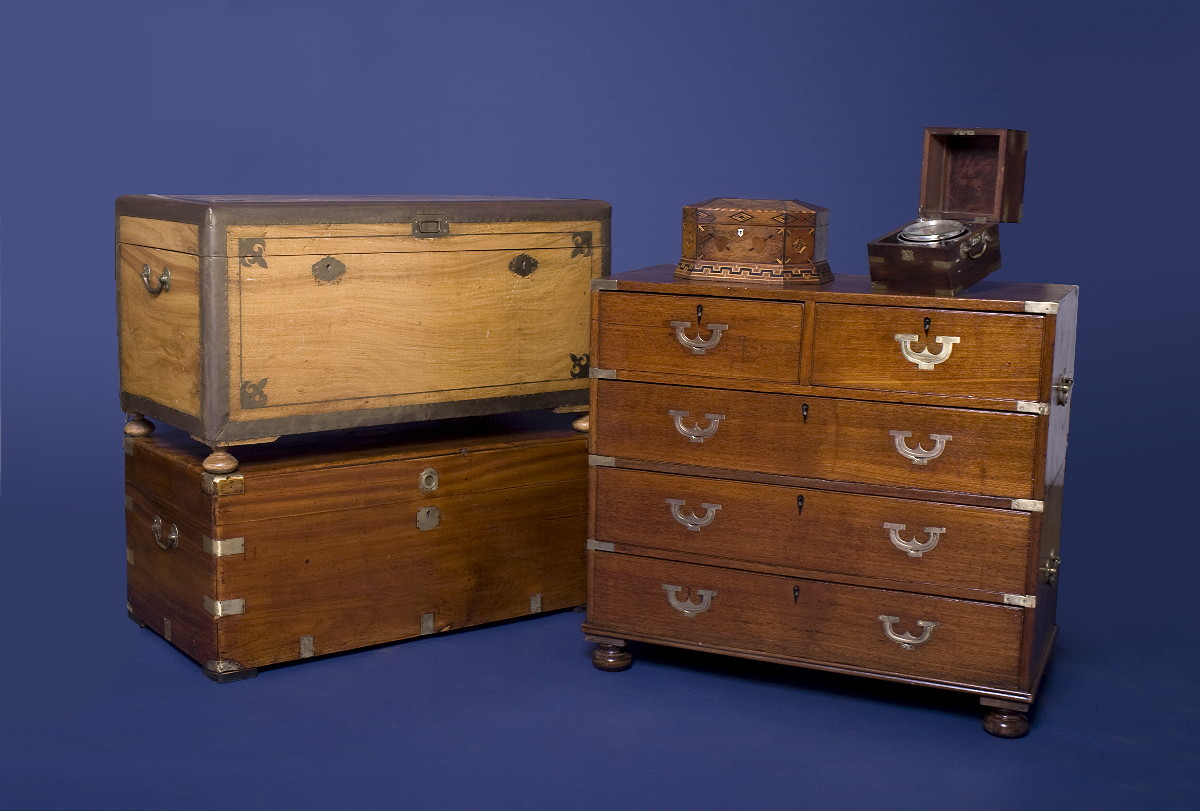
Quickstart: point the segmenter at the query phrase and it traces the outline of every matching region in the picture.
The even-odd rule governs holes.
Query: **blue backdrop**
[[[0,647],[0,792],[33,807],[205,807],[221,799],[300,805],[377,804],[406,795],[419,807],[646,805],[663,801],[702,807],[822,805],[826,807],[1005,807],[1054,800],[1063,807],[1182,807],[1197,789],[1195,690],[1196,384],[1195,133],[1197,11],[1194,2],[1078,3],[1063,0],[771,2],[391,2],[355,0],[175,3],[116,0],[102,4],[23,3],[0,15],[0,207],[0,545],[5,619]],[[613,271],[677,260],[681,206],[716,196],[801,198],[831,209],[829,258],[835,274],[866,273],[865,243],[915,216],[924,126],[1018,127],[1031,133],[1023,222],[1002,227],[1004,266],[996,278],[1082,286],[1075,400],[1067,478],[1059,623],[1063,630],[1032,735],[1018,744],[988,739],[959,705],[844,680],[668,655],[618,677],[593,672],[569,614],[283,669],[239,686],[217,687],[124,616],[122,464],[112,252],[112,199],[123,193],[471,194],[601,198],[613,203]]]

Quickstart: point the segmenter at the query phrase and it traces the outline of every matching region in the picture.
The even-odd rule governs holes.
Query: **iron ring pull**
[[[923,527],[924,531],[928,534],[929,540],[924,542],[917,541],[915,537],[910,542],[901,538],[900,533],[906,529],[905,524],[886,523],[882,526],[889,531],[889,539],[894,546],[911,557],[919,557],[936,547],[942,534],[946,531],[944,527]]]
[[[896,633],[893,628],[893,624],[899,621],[898,617],[893,616],[879,615],[878,619],[882,622],[884,631],[888,639],[898,644],[905,650],[912,650],[930,640],[934,628],[938,627],[941,623],[919,619],[915,624],[923,630],[918,637],[908,632]]]
[[[721,509],[721,504],[702,503],[701,508],[706,512],[701,516],[696,515],[695,510],[684,513],[682,509],[687,502],[682,499],[668,499],[664,502],[669,505],[673,518],[687,529],[693,531],[698,531],[712,523],[715,518],[717,511]]]
[[[704,416],[709,422],[709,426],[700,429],[699,422],[695,423],[690,429],[683,424],[683,418],[690,416],[690,412],[677,410],[669,410],[668,415],[674,418],[675,427],[678,432],[693,442],[701,443],[715,434],[721,420],[726,419],[724,414],[705,414]]]
[[[682,590],[681,586],[663,584],[662,588],[666,591],[669,605],[684,614],[684,616],[690,618],[706,611],[710,608],[713,597],[718,596],[715,590],[699,589],[696,593],[700,599],[698,603],[692,600],[682,601],[678,599],[677,594]]]
[[[919,340],[919,336],[914,334],[897,334],[893,337],[900,345],[901,353],[905,359],[917,365],[918,369],[925,370],[930,370],[950,357],[954,344],[960,343],[960,337],[954,336],[938,336],[934,341],[942,346],[937,355],[926,350],[914,351],[912,344]]]
[[[934,441],[934,446],[931,450],[927,450],[918,442],[916,448],[909,448],[905,440],[912,436],[912,432],[893,430],[888,432],[894,439],[896,450],[903,456],[917,465],[926,465],[928,460],[937,458],[944,452],[947,442],[953,439],[952,435],[942,435],[930,434],[930,438]]]
[[[708,339],[701,339],[698,332],[695,338],[688,337],[685,332],[691,325],[690,322],[676,321],[671,321],[669,325],[674,328],[676,338],[680,345],[691,350],[692,354],[705,354],[707,350],[717,346],[725,331],[729,329],[729,325],[723,324],[710,323],[708,327],[712,334]]]
[[[163,532],[163,527],[164,523],[160,516],[155,516],[152,522],[151,527],[152,533],[156,543],[161,548],[168,551],[178,547],[180,533],[178,527],[174,524],[172,524],[164,537]]]
[[[140,276],[146,290],[153,296],[157,296],[166,291],[170,291],[170,272],[168,268],[164,267],[157,281],[157,287],[152,282],[152,272],[149,263],[143,265]]]

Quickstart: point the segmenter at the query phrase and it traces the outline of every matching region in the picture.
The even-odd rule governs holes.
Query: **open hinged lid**
[[[970,222],[1020,222],[1026,157],[1027,132],[1013,129],[964,129],[925,128],[919,215],[922,219],[946,219]]]

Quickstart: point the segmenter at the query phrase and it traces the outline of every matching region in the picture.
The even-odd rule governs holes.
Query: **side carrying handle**
[[[170,290],[170,272],[168,268],[164,267],[160,274],[156,286],[152,281],[152,272],[149,263],[143,265],[140,275],[145,288],[150,294],[155,296],[159,295],[163,292]]]
[[[706,611],[710,608],[713,597],[717,596],[717,592],[712,590],[700,589],[696,592],[700,599],[698,603],[691,600],[683,601],[678,599],[677,594],[682,590],[682,586],[663,584],[662,588],[666,591],[669,603],[674,608],[690,618]]]
[[[161,548],[168,551],[178,547],[180,533],[178,527],[172,523],[164,537],[163,533],[164,523],[160,516],[155,516],[151,524],[151,530],[156,543]]]
[[[899,617],[879,615],[878,619],[882,622],[885,634],[888,639],[898,644],[905,650],[912,650],[930,640],[933,629],[939,626],[938,622],[923,620],[918,620],[916,624],[923,629],[919,637],[908,632],[896,633],[893,628],[893,624],[899,621]]]

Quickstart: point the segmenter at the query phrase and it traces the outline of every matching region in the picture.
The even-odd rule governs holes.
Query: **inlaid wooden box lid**
[[[1027,132],[1013,129],[967,129],[934,127],[925,129],[919,215],[923,219],[944,219],[983,222],[1019,222],[1021,218],[1027,145]]]
[[[776,283],[790,282],[821,283],[833,278],[826,261],[828,214],[827,208],[798,200],[784,200],[729,198],[715,198],[683,208],[682,257],[676,274],[685,278],[717,278]]]

